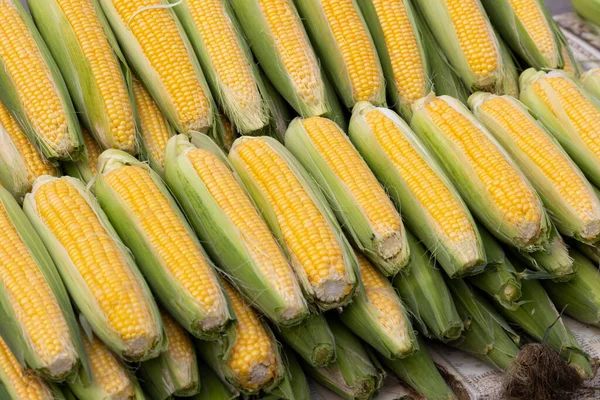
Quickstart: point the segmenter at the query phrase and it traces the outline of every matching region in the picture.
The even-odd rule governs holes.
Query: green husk
[[[469,96],[472,92],[461,79],[440,47],[437,43],[431,30],[424,21],[420,14],[416,12],[419,29],[423,38],[422,42],[427,56],[430,69],[430,74],[433,85],[433,90],[438,96],[447,95],[455,98],[466,104]],[[409,115],[412,119],[412,108]],[[409,117],[406,121],[410,121]]]
[[[515,63],[514,56],[504,41],[499,36],[498,38],[501,55],[503,59],[503,70],[504,78],[492,92],[498,95],[508,95],[514,97],[518,97],[519,93],[519,72]]]
[[[167,349],[156,358],[141,363],[137,371],[140,382],[144,384],[146,391],[153,400],[165,400],[170,399],[174,396],[189,397],[199,392],[200,386],[200,378],[196,353],[190,337],[184,332],[182,327],[172,325],[176,322],[172,321],[166,327],[167,338],[169,342]],[[186,345],[191,351],[189,359],[178,359],[177,355],[173,353],[169,347],[173,338],[168,336],[173,335],[185,335]],[[163,314],[163,318],[171,318]],[[171,330],[180,330],[180,332],[174,332]],[[171,328],[167,328],[170,324]]]
[[[233,400],[236,396],[220,379],[215,372],[211,369],[203,362],[199,362],[198,366],[201,378],[201,385],[199,393],[187,398],[190,400]]]
[[[68,387],[69,386],[65,386],[51,385],[51,389],[53,393],[56,398],[55,400],[78,400]]]
[[[179,209],[177,203],[160,177],[145,164],[123,152],[111,149],[104,152],[99,158],[99,172],[93,187],[99,202],[121,238],[131,251],[157,299],[161,302],[162,306],[188,331],[197,337],[210,340],[216,340],[227,330],[232,320],[226,297],[222,292],[219,303],[223,306],[209,315],[202,305],[186,290],[181,281],[176,278],[158,252],[157,246],[144,230],[135,213],[124,199],[107,182],[105,176],[116,169],[127,167],[135,167],[143,169],[148,173],[153,183],[164,196],[175,214],[180,220],[211,269],[212,264],[195,235],[192,229],[187,223],[183,214]]]
[[[323,71],[322,75],[326,89],[329,106],[330,110],[322,116],[330,119],[340,126],[344,132],[347,132],[348,126],[348,110],[343,106],[341,101],[333,85],[327,75]]]
[[[340,315],[340,320],[355,334],[386,358],[403,358],[409,356],[419,349],[413,328],[401,300],[389,281],[381,274],[362,256],[358,256],[362,276],[380,275],[372,279],[380,281],[380,285],[368,286],[363,278],[363,284],[357,290],[353,301],[343,309]],[[378,304],[376,295],[385,296],[387,301],[395,304]],[[394,316],[398,318],[398,322],[394,324]]]
[[[186,133],[190,131],[196,131],[208,133],[212,130],[215,119],[216,107],[201,67],[196,57],[191,44],[186,35],[183,27],[176,17],[175,12],[166,0],[159,0],[161,10],[167,13],[172,25],[168,23],[158,26],[147,26],[148,29],[160,30],[175,27],[179,34],[177,38],[182,40],[181,46],[185,47],[187,56],[195,75],[196,80],[202,89],[203,94],[207,102],[208,109],[206,114],[194,120],[186,120],[178,111],[173,98],[173,94],[162,80],[157,69],[152,65],[140,42],[135,36],[129,25],[140,12],[148,11],[148,7],[142,7],[127,21],[123,20],[117,11],[112,0],[96,0],[100,5],[115,35],[129,65],[144,84],[165,116],[179,133]],[[164,42],[157,42],[155,52],[168,52],[170,48],[164,47]],[[188,110],[193,114],[198,110]]]
[[[468,209],[439,165],[423,146],[409,127],[399,116],[392,111],[382,108],[377,108],[365,102],[360,102],[354,109],[350,124],[349,135],[351,140],[402,213],[403,219],[407,226],[425,245],[432,253],[449,276],[454,277],[463,276],[479,272],[485,266],[485,252],[474,222]],[[411,189],[407,181],[408,177],[403,177],[391,158],[386,152],[373,129],[367,121],[367,115],[372,112],[380,112],[392,122],[397,129],[397,134],[401,136],[428,165],[456,201],[456,206],[460,207],[471,223],[476,239],[473,243],[467,242],[454,243],[445,233],[441,232],[438,222],[434,220],[431,210],[425,207],[419,200],[416,193]]]
[[[379,270],[387,276],[393,276],[405,270],[410,260],[410,253],[403,224],[396,230],[382,228],[377,225],[377,221],[372,221],[355,193],[350,188],[349,183],[344,181],[337,173],[333,161],[320,151],[313,137],[307,130],[302,119],[296,118],[290,125],[285,136],[285,146],[312,176],[323,191],[339,221],[356,247],[372,261]],[[336,125],[325,119],[315,120],[321,127],[332,126],[338,131],[329,135],[336,135],[344,144],[340,146],[339,151],[353,153],[359,164],[352,169],[352,174],[367,174],[376,183],[376,179],[343,131]],[[390,202],[389,207],[395,211],[393,206],[381,187],[381,196],[373,193],[374,198],[383,198]],[[350,158],[347,162],[353,162]],[[319,132],[312,135],[322,134]]]
[[[236,140],[228,156],[230,162],[253,198],[270,228],[288,256],[299,280],[307,300],[321,310],[328,310],[343,306],[350,302],[360,279],[358,272],[358,263],[351,247],[336,220],[334,213],[329,207],[326,199],[321,190],[308,173],[286,148],[274,139],[267,137],[250,137],[246,136]],[[267,196],[246,166],[238,151],[239,146],[243,146],[245,141],[262,141],[289,167],[290,171],[302,186],[326,220],[337,240],[338,245],[343,255],[345,271],[344,276],[325,280],[326,286],[315,286],[309,281],[304,267],[286,243],[282,228]]]
[[[593,68],[584,73],[581,77],[581,83],[586,90],[595,98],[597,102],[600,102],[600,68]]]
[[[531,252],[545,248],[548,242],[551,223],[544,209],[541,201],[537,196],[525,177],[505,151],[493,137],[476,119],[466,106],[455,99],[445,96],[438,97],[431,95],[416,103],[411,125],[414,130],[442,164],[464,199],[486,228],[501,241],[527,252]],[[517,224],[510,221],[507,215],[494,200],[487,185],[479,176],[470,158],[459,142],[454,140],[444,131],[443,126],[438,126],[427,108],[428,104],[437,100],[442,100],[449,106],[476,127],[498,151],[499,155],[505,158],[511,165],[536,198],[535,202],[540,212],[540,220],[535,222],[521,221]]]
[[[459,338],[463,329],[463,322],[458,313],[451,295],[440,270],[436,266],[430,256],[412,234],[408,231],[408,237],[413,256],[409,268],[409,274],[396,277],[393,283],[408,308],[421,332],[427,337],[435,338],[444,342],[448,342]]]
[[[504,54],[502,54],[499,41],[490,23],[483,7],[478,0],[476,0],[477,6],[481,12],[481,17],[484,18],[490,37],[497,52],[497,65],[495,70],[491,71],[485,76],[479,76],[470,66],[466,55],[461,48],[446,0],[416,0],[415,3],[434,35],[438,43],[451,63],[455,70],[465,83],[470,90],[482,90],[491,91],[498,90],[505,83],[506,75]]]
[[[549,54],[545,54],[528,31],[524,21],[519,18],[510,0],[481,0],[492,22],[497,30],[499,30],[504,40],[510,45],[511,49],[515,52],[532,67],[539,69],[554,69],[561,68],[563,64],[560,52],[560,45],[554,33],[554,24],[550,13],[544,4],[543,0],[533,0],[544,20],[547,28],[551,32],[554,50]],[[531,15],[532,19],[536,21],[535,16]]]
[[[515,99],[507,96],[502,97],[503,101],[508,102],[513,109],[510,113],[506,110],[498,117],[486,111],[482,106],[486,101],[494,101],[500,97],[480,92],[470,96],[469,103],[475,114],[516,162],[538,192],[561,234],[573,237],[584,242],[595,242],[600,236],[600,202],[592,186],[587,180],[584,175],[557,142],[534,117],[529,114],[528,110],[522,103]],[[529,133],[534,139],[537,135],[545,137],[552,142],[554,146],[547,157],[561,157],[567,165],[560,168],[570,168],[572,173],[579,178],[579,183],[585,187],[585,191],[579,194],[586,195],[594,205],[584,216],[579,209],[579,204],[573,204],[561,193],[563,189],[554,177],[547,175],[539,164],[524,150],[520,147],[519,139],[514,137],[523,133],[511,133],[511,121],[516,121],[523,117],[536,127],[537,131]]]
[[[584,19],[589,21],[596,25],[600,26],[600,1],[596,0],[572,0],[571,2],[573,7],[578,14]]]
[[[600,265],[600,248],[599,244],[590,245],[579,242],[578,241],[570,240],[568,243],[571,248],[575,247],[579,251],[596,264],[596,266]]]
[[[271,111],[270,136],[277,138],[279,141],[283,142],[285,133],[289,124],[296,116],[296,112],[277,90],[270,81],[265,72],[261,68],[260,71],[262,80],[266,90],[265,96],[269,102],[269,106]]]
[[[518,301],[521,296],[521,278],[507,257],[502,247],[490,233],[484,227],[479,227],[479,231],[485,247],[488,264],[485,270],[481,273],[468,278],[469,282],[496,299],[498,303],[507,308],[515,310],[518,306]]]
[[[68,90],[57,65],[31,17],[19,0],[5,0],[16,9],[36,45],[42,60],[46,67],[55,92],[59,98],[66,119],[65,136],[56,146],[43,138],[45,134],[36,128],[37,122],[31,120],[20,97],[18,88],[1,57],[0,62],[0,100],[18,123],[29,140],[37,146],[42,154],[49,160],[76,160],[81,156],[84,146],[81,130],[76,115]],[[36,62],[34,54],[21,58],[22,62]]]
[[[6,189],[0,186],[0,213],[5,213],[18,233],[20,239],[25,245],[36,266],[40,271],[54,296],[61,310],[69,331],[72,341],[69,345],[72,351],[72,366],[66,370],[52,371],[59,365],[53,366],[48,365],[43,360],[28,336],[32,332],[27,332],[21,327],[17,313],[19,307],[15,307],[15,300],[6,286],[6,281],[0,285],[0,335],[12,351],[21,364],[33,370],[46,379],[53,381],[73,380],[81,366],[85,372],[89,373],[90,366],[84,351],[83,343],[80,335],[76,317],[71,304],[69,296],[57,269],[41,238],[36,232],[34,227],[13,197]],[[67,360],[56,360],[59,364]]]
[[[406,97],[403,94],[406,88],[399,87],[399,82],[396,81],[396,74],[402,73],[402,71],[394,71],[392,60],[390,53],[398,49],[389,49],[385,39],[385,33],[381,22],[378,16],[376,8],[372,0],[357,0],[371,33],[378,52],[386,81],[388,95],[396,112],[410,121],[412,114],[412,104],[414,100]],[[422,72],[425,83],[419,97],[423,97],[433,90],[432,82],[428,60],[425,51],[428,45],[426,35],[422,33],[422,27],[420,25],[415,11],[409,0],[401,0],[401,5],[405,10],[411,29],[416,41],[418,54],[413,54],[411,62],[418,63],[422,66]],[[404,27],[389,25],[386,29],[404,29]],[[398,53],[394,57],[399,57]]]
[[[521,306],[515,311],[501,307],[497,308],[506,318],[510,322],[517,325],[538,342],[542,342],[548,344],[574,367],[582,378],[590,378],[594,375],[589,356],[580,346],[569,329],[563,322],[558,312],[540,283],[534,280],[522,280],[523,294],[521,300]]]
[[[298,361],[292,351],[288,350],[283,353],[286,372],[280,384],[267,395],[261,397],[262,400],[311,400],[309,385],[305,375]]]
[[[168,0],[172,4],[176,4],[173,8],[186,32],[202,66],[211,90],[228,118],[241,134],[251,134],[260,132],[270,124],[270,113],[268,101],[265,97],[265,88],[249,48],[243,36],[230,4],[226,1],[219,5],[220,9],[212,11],[221,14],[228,25],[225,29],[231,30],[233,38],[239,51],[243,56],[243,65],[234,65],[241,73],[249,74],[252,82],[252,95],[256,98],[248,98],[248,91],[240,94],[240,89],[227,86],[225,77],[220,76],[217,64],[219,60],[213,58],[208,46],[211,40],[227,40],[231,38],[203,37],[202,30],[197,24],[190,7],[190,1]]]
[[[336,339],[337,361],[325,367],[315,368],[303,362],[303,366],[306,373],[315,380],[346,399],[353,400],[367,400],[372,398],[381,386],[385,374],[378,361],[363,345],[358,338],[351,333],[337,321],[333,320],[329,324]]]
[[[391,360],[380,356],[381,362],[391,370],[394,374],[405,382],[411,387],[429,400],[456,400],[457,397],[447,384],[429,355],[425,342],[419,338],[418,343],[419,350],[406,358]]]
[[[346,107],[350,109],[360,101],[368,101],[377,106],[385,106],[386,100],[385,80],[376,48],[362,13],[355,0],[352,0],[352,6],[358,17],[363,31],[368,38],[370,49],[361,50],[374,58],[370,62],[374,62],[376,70],[366,69],[371,68],[371,64],[357,65],[351,65],[352,61],[345,59],[342,52],[341,44],[337,42],[321,1],[317,0],[297,0],[295,3],[309,33],[311,40],[328,75]],[[365,74],[377,74],[378,87],[373,87],[367,98],[357,98],[357,89],[353,84],[350,70],[353,68],[362,68]],[[339,21],[341,25],[349,22]]]
[[[27,0],[29,8],[38,28],[62,73],[65,78],[65,82],[77,111],[86,127],[104,148],[118,148],[133,154],[137,153],[137,143],[125,146],[121,145],[113,135],[111,123],[111,117],[108,104],[101,95],[99,77],[94,75],[91,60],[85,56],[84,50],[73,27],[60,3],[56,0]],[[112,49],[113,61],[119,64],[119,74],[110,78],[110,84],[121,86],[122,91],[127,93],[128,100],[132,102],[131,89],[131,73],[128,68],[123,55],[104,15],[101,10],[97,0],[89,0],[94,11],[93,15],[86,15],[87,18],[98,18],[89,24],[100,24],[106,39]],[[132,130],[127,134],[135,137],[137,132],[134,121],[134,111],[130,104],[124,104],[122,111],[131,113],[127,116]],[[78,29],[85,29],[82,25]]]
[[[304,51],[306,58],[302,60],[296,60],[296,64],[312,69],[306,79],[312,81],[311,98],[305,98],[304,88],[297,84],[284,63],[284,57],[288,56],[284,51],[278,51],[278,45],[282,45],[283,40],[276,38],[268,23],[259,0],[231,0],[230,2],[254,54],[271,82],[283,96],[301,116],[306,117],[317,115],[324,115],[330,111],[330,107],[324,81],[314,52],[296,9],[291,2],[286,2],[290,12],[296,23],[287,29],[297,29],[303,37],[305,45]]]
[[[462,337],[450,344],[470,354],[500,370],[506,370],[519,353],[518,345],[520,340],[517,334],[511,329],[503,318],[488,304],[486,300],[461,280],[452,280],[448,279],[447,282],[452,292],[455,303],[459,313],[465,322],[465,329]]]
[[[25,197],[23,208],[29,219],[32,223],[48,249],[61,275],[70,295],[78,309],[88,321],[94,332],[108,347],[120,357],[129,361],[141,361],[156,357],[163,349],[166,343],[161,318],[153,297],[132,256],[121,240],[98,202],[87,189],[82,182],[70,177],[56,178],[48,176],[42,176],[36,181],[32,192]],[[63,179],[73,186],[86,201],[91,208],[108,235],[116,244],[124,261],[139,284],[148,304],[148,308],[152,315],[153,332],[155,336],[152,342],[145,344],[143,349],[137,349],[138,343],[125,341],[110,323],[108,319],[108,310],[101,309],[94,294],[82,276],[75,261],[71,259],[66,248],[52,232],[38,212],[35,194],[40,186],[48,184],[57,179]]]
[[[335,339],[330,329],[326,318],[321,314],[313,314],[300,325],[291,327],[285,327],[279,326],[275,328],[278,338],[291,348],[309,364],[315,367],[322,367],[334,362],[336,358],[335,347]]]
[[[286,288],[271,280],[270,265],[265,265],[263,259],[256,256],[263,252],[246,233],[234,224],[232,218],[220,205],[209,189],[210,182],[204,182],[187,155],[198,148],[191,144],[186,135],[179,135],[169,140],[166,151],[166,181],[186,213],[191,224],[213,260],[229,275],[239,289],[269,318],[277,324],[288,325],[297,324],[308,315],[309,311],[300,286],[293,275],[292,268],[288,270],[295,284],[294,297],[290,296]],[[196,135],[194,139],[196,146],[215,155],[228,169],[232,169],[225,155],[209,137]],[[237,179],[236,174],[231,171],[233,179]]]
[[[575,88],[579,90],[584,100],[588,101],[595,107],[600,109],[600,104],[575,81],[566,72],[555,70],[549,72],[537,71],[533,69],[528,69],[522,73],[520,78],[521,86],[520,100],[531,109],[535,115],[549,130],[586,175],[590,181],[598,187],[600,183],[600,158],[595,155],[592,150],[587,147],[576,128],[573,124],[557,95],[545,80],[548,77],[561,77],[569,81]],[[542,98],[534,92],[533,87],[537,81],[547,94],[552,104],[552,109],[543,102]]]
[[[516,249],[512,248],[510,249],[512,253],[518,260],[536,271],[540,271],[542,275],[536,274],[546,279],[551,278],[560,281],[567,281],[572,278],[574,270],[573,265],[573,261],[569,254],[567,246],[555,227],[553,227],[551,233],[549,247],[545,250],[529,253],[520,252]]]
[[[79,180],[86,184],[90,183],[95,177],[88,163],[87,150],[80,160],[73,162],[65,162],[61,164],[63,170],[66,175],[70,176]]]
[[[584,323],[600,327],[600,277],[597,266],[595,265],[581,253],[571,248],[570,254],[574,261],[575,273],[573,279],[565,283],[558,283],[550,281],[543,281],[543,284],[548,294],[556,306],[570,316]]]

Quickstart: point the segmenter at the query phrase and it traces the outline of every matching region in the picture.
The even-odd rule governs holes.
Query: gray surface
[[[570,0],[545,0],[546,3],[548,7],[553,14],[559,14],[565,12],[571,11],[571,7]]]

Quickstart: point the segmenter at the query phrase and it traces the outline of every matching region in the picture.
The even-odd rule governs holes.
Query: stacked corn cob
[[[370,399],[381,386],[385,367],[428,398],[456,399],[429,356],[423,336],[466,351],[498,369],[506,369],[519,353],[519,338],[505,320],[518,325],[532,338],[547,341],[584,378],[594,374],[589,360],[553,307],[587,323],[600,325],[600,280],[597,273],[600,233],[600,74],[593,69],[579,78],[579,68],[541,0],[69,0],[27,0],[31,16],[17,0],[0,0],[0,282],[0,375],[0,397],[10,399],[164,399],[183,396],[199,399],[256,396],[267,399],[308,399],[306,374],[348,399]],[[513,57],[526,69],[519,79]],[[139,363],[133,375],[126,362]]]

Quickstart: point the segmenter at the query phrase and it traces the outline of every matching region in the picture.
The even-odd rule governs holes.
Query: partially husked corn
[[[75,161],[64,162],[61,164],[66,175],[71,176],[80,180],[85,183],[89,183],[96,177],[98,169],[98,158],[102,150],[99,144],[87,130],[83,129],[82,132],[83,139],[85,146],[85,151],[82,159]]]
[[[65,284],[78,307],[82,311],[97,335],[118,354],[127,359],[138,360],[152,356],[162,341],[162,327],[155,304],[133,262],[119,242],[115,234],[107,224],[106,218],[90,196],[86,194],[82,183],[72,178],[57,178],[43,177],[37,181],[32,193],[25,197],[25,210],[44,240],[63,276]]]
[[[284,244],[305,292],[322,308],[328,309],[348,301],[354,289],[355,281],[353,266],[355,262],[354,255],[348,252],[348,246],[324,200],[317,191],[310,186],[306,173],[289,152],[280,144],[273,139],[244,137],[237,140],[229,154],[229,159],[258,204],[276,236]]]
[[[336,214],[340,223],[356,241],[356,245],[387,275],[394,275],[406,266],[410,257],[402,220],[398,212],[382,187],[340,127],[330,120],[320,117],[312,117],[307,119],[298,119],[292,122],[285,135],[285,145],[296,157],[319,184],[328,198],[332,209]]]

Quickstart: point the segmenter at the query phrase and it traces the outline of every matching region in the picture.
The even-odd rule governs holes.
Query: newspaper
[[[463,386],[472,400],[495,400],[500,399],[503,379],[503,374],[477,359],[459,350],[454,349],[437,342],[428,342],[428,349],[433,360]],[[555,19],[564,33],[576,59],[582,66],[586,70],[600,66],[600,32],[595,31],[572,12],[555,16]],[[565,316],[563,319],[585,351],[589,353],[592,358],[600,359],[600,328],[589,326]],[[382,388],[375,399],[380,400],[413,399],[420,399],[417,395],[394,377],[388,376]],[[579,395],[577,400],[600,400],[600,375],[585,384],[591,389]],[[311,380],[311,398],[317,400],[336,400],[343,399]]]

